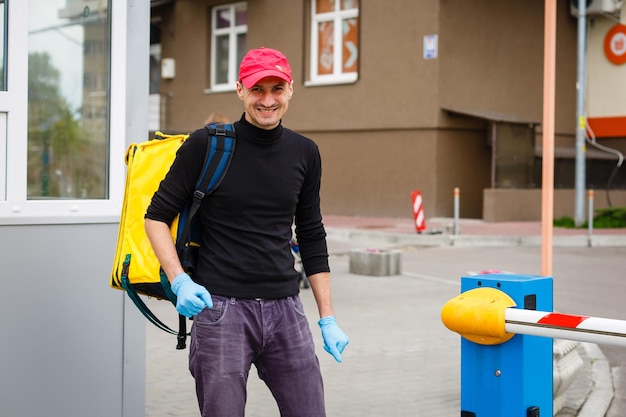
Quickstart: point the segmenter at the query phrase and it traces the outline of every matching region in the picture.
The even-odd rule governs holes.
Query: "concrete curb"
[[[589,343],[582,343],[585,349],[591,366],[593,385],[590,393],[577,415],[579,417],[604,417],[609,408],[614,396],[613,381],[610,366],[605,356],[597,345]]]
[[[542,246],[542,236],[519,236],[513,235],[509,236],[491,235],[458,235],[440,234],[426,235],[422,234],[392,233],[381,231],[365,231],[332,227],[327,227],[326,230],[328,239],[332,239],[357,242],[365,241],[371,244],[381,244],[398,246],[407,245],[427,247],[452,246],[461,247],[495,247]],[[626,235],[595,235],[590,237],[586,235],[571,235],[567,236],[553,236],[553,247],[626,247]]]
[[[587,378],[578,385],[580,386],[573,385],[574,381],[579,380],[586,372],[583,368],[586,364],[579,353],[580,342],[558,339],[553,339],[553,415],[559,417],[562,410],[565,412],[569,409],[579,409],[569,401],[570,394],[576,393],[573,397],[580,397],[580,393],[581,389],[585,389],[585,397],[588,393],[588,389],[592,382]]]

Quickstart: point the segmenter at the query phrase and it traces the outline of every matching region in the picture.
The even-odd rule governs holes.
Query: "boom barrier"
[[[626,321],[604,318],[581,316],[509,308],[505,309],[505,331],[509,333],[532,335],[552,338],[622,346],[626,346]]]
[[[461,417],[549,417],[553,416],[552,391],[553,377],[552,338],[626,346],[626,321],[557,313],[553,312],[552,278],[529,275],[501,274],[489,274],[461,278],[461,293],[447,302],[440,313],[445,326],[463,336],[461,340]]]

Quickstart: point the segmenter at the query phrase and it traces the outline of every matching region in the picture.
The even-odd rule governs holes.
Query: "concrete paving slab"
[[[327,226],[333,281],[333,297],[339,324],[352,340],[344,353],[344,363],[338,364],[323,350],[314,301],[310,290],[302,290],[301,296],[309,319],[325,381],[328,417],[371,416],[452,417],[460,414],[460,337],[445,328],[440,319],[440,311],[446,301],[459,293],[460,277],[469,272],[494,268],[526,274],[539,274],[538,249],[542,239],[537,234],[537,223],[505,225],[495,232],[493,226],[475,222],[462,223],[463,238],[444,234],[416,234],[411,231],[412,223],[393,219],[352,219],[352,224],[344,218],[331,219]],[[175,338],[147,323],[146,417],[199,416],[193,381],[187,369],[187,350],[176,351]],[[352,249],[396,248],[402,251],[402,274],[387,276],[356,275],[349,272],[349,254]],[[247,416],[258,417],[279,416],[273,397],[251,370]],[[594,378],[591,366],[587,366],[578,379],[577,392],[572,392],[574,404],[570,409],[580,410],[591,393],[589,386]],[[169,302],[148,300],[149,305],[172,326],[176,326],[177,316]],[[592,246],[626,246],[626,233],[615,233],[594,237]],[[564,247],[589,247],[589,239],[580,231],[554,240]],[[588,266],[593,271],[593,263],[586,262],[580,268],[582,274]],[[580,403],[580,397],[586,389],[585,400]],[[587,261],[574,253],[573,259]],[[613,370],[615,374],[623,375],[623,370]],[[597,412],[591,417],[605,417]],[[571,417],[564,413],[557,417]]]

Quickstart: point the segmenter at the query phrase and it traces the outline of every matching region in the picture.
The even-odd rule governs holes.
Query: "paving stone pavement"
[[[372,247],[385,242],[377,230],[374,237],[356,242],[341,232],[329,233],[329,247],[333,280],[333,298],[339,324],[351,339],[340,364],[324,351],[320,332],[316,322],[318,317],[311,291],[303,288],[301,295],[310,323],[324,377],[328,417],[372,416],[451,417],[460,415],[460,338],[441,324],[440,311],[446,301],[458,294],[463,270],[450,274],[453,269],[449,264],[438,274],[420,272],[419,265],[424,263],[424,251],[414,247],[405,247],[402,275],[376,277],[350,274],[348,255],[352,248]],[[184,417],[199,416],[193,381],[187,369],[187,350],[177,351],[175,336],[167,334],[147,323],[146,417]],[[246,417],[278,417],[279,413],[272,397],[252,369],[249,379]],[[568,406],[557,417],[574,417],[580,411],[593,388],[593,374],[586,351],[581,345],[579,350],[587,365],[572,386]],[[169,301],[146,300],[158,317],[175,328],[177,317]],[[590,413],[589,417],[601,417]]]
[[[324,351],[320,332],[316,323],[317,313],[311,290],[302,290],[301,295],[315,340],[325,383],[328,416],[403,416],[420,417],[454,416],[459,414],[460,338],[445,328],[439,317],[440,309],[446,301],[458,293],[459,285],[455,280],[436,282],[403,276],[375,277],[349,274],[347,256],[332,257],[334,303],[340,326],[348,333],[351,341],[346,349],[342,363],[337,363]],[[187,369],[187,350],[175,351],[175,337],[148,325],[147,332],[146,417],[187,416],[199,416],[192,379]],[[279,413],[273,399],[253,370],[249,379],[247,417],[277,417]],[[163,301],[147,300],[157,315],[174,327],[176,318],[171,305]]]

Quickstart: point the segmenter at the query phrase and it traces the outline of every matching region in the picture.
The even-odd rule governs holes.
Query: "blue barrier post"
[[[504,343],[487,345],[473,342],[463,337],[461,343],[461,417],[553,417],[553,391],[552,387],[553,373],[552,339],[542,337],[517,334]],[[532,310],[553,311],[553,293],[552,278],[529,275],[499,274],[487,274],[475,276],[463,276],[461,283],[461,292],[483,287],[489,287],[502,291],[514,301],[517,308]]]

